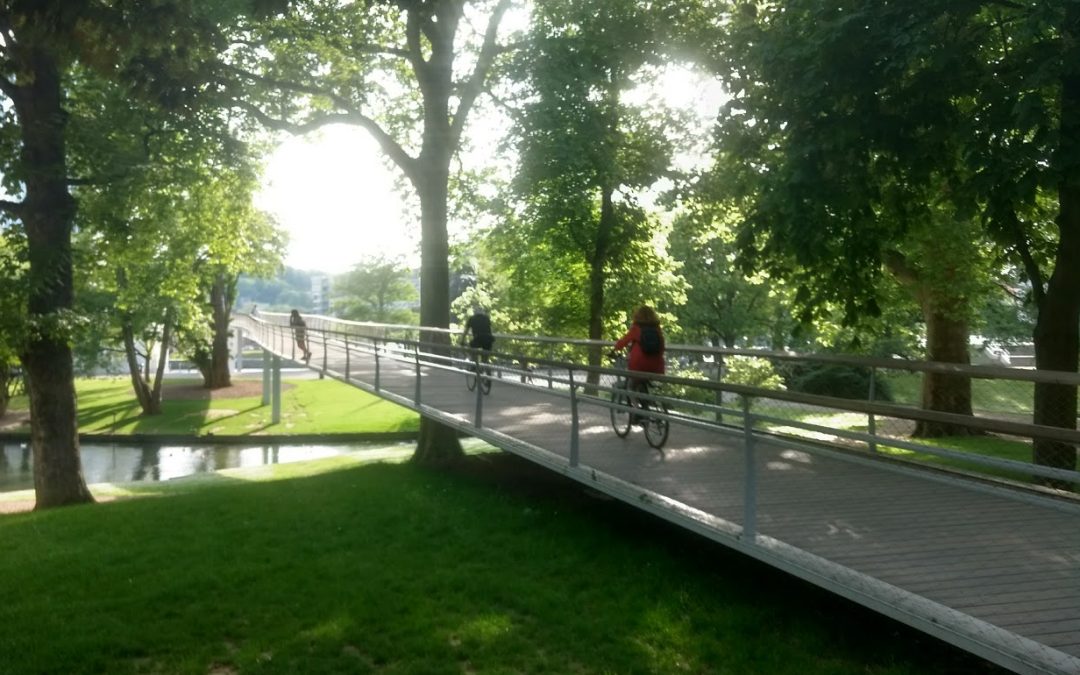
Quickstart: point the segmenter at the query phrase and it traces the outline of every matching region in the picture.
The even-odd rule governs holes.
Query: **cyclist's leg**
[[[631,419],[632,423],[636,423],[640,421],[641,414],[637,410],[646,408],[645,401],[632,394],[629,396],[631,405],[635,410]],[[647,392],[647,381],[642,378],[631,376],[628,379],[628,390],[632,392]]]

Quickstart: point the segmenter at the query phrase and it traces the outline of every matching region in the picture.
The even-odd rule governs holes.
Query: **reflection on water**
[[[333,456],[363,449],[360,445],[256,446],[238,446],[216,445],[192,446],[131,445],[116,444],[104,445],[82,444],[81,457],[85,480],[89,484],[106,482],[161,481],[188,475],[230,468],[260,466]],[[0,493],[33,488],[32,459],[29,444],[14,443],[0,444]]]

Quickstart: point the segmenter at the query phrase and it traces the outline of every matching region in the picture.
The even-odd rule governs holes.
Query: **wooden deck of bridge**
[[[1020,672],[1080,673],[1080,506],[1030,495],[1020,498],[1015,491],[812,446],[801,447],[765,439],[755,441],[756,538],[739,536],[744,514],[745,448],[741,434],[672,425],[670,440],[661,452],[648,447],[639,429],[620,440],[611,431],[608,408],[587,402],[580,405],[580,465],[570,466],[571,418],[569,398],[544,384],[524,388],[508,380],[495,382],[490,395],[483,397],[482,426],[474,433],[654,512]],[[474,425],[476,394],[467,390],[462,374],[424,367],[420,411],[468,429]],[[416,369],[412,364],[383,358],[378,378],[382,395],[412,406],[416,392]],[[370,389],[375,381],[374,359],[350,353],[350,382]],[[345,371],[345,351],[331,347],[325,362],[340,377]],[[311,365],[321,365],[318,352]]]

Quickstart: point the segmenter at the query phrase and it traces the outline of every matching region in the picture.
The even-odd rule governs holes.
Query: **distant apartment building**
[[[330,303],[330,280],[328,276],[324,275],[313,275],[311,278],[311,290],[312,312],[316,314],[325,315],[329,315]]]

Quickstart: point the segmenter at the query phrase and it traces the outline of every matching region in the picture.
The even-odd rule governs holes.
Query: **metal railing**
[[[671,424],[722,431],[733,429],[856,450],[892,459],[974,472],[1005,480],[1080,483],[1080,471],[1036,465],[1030,459],[1032,442],[1042,439],[1075,448],[1080,438],[1078,430],[1031,423],[1031,391],[1035,382],[1080,386],[1080,374],[877,358],[670,345],[666,349],[670,375],[653,377],[654,381],[664,383]],[[547,389],[573,400],[574,406],[586,403],[610,406],[611,381],[620,373],[614,369],[588,365],[589,356],[610,348],[611,342],[556,337],[497,334],[492,369],[499,380]],[[472,355],[459,351],[455,358],[446,351],[459,332],[450,329],[356,322],[321,316],[307,316],[308,337],[326,363],[328,341],[333,341],[345,354],[343,378],[349,379],[350,359],[360,351],[375,358],[409,361],[418,373],[424,367],[449,368],[463,373],[471,364]],[[970,415],[922,409],[910,393],[926,373],[971,378],[975,404]],[[819,372],[822,367],[841,368],[838,378],[861,370],[866,389],[862,398],[850,398],[850,386],[843,396],[788,390],[782,382],[793,372]],[[288,354],[288,315],[266,313],[253,321],[268,328],[274,345]],[[916,431],[927,424],[961,432],[936,438],[913,438]],[[885,388],[890,383],[901,383],[906,391],[898,395]],[[416,379],[416,398],[422,399],[422,382]],[[734,365],[749,365],[742,375]],[[980,444],[992,446],[991,451],[980,452]]]

